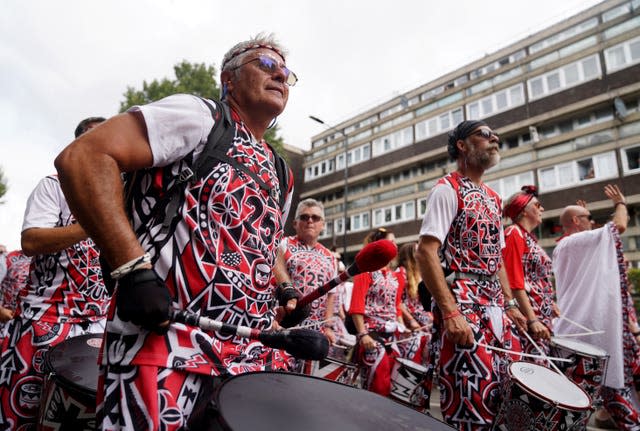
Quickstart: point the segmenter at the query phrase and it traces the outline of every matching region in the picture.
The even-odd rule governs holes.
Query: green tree
[[[137,90],[133,87],[128,87],[123,95],[125,100],[120,103],[120,112],[124,112],[132,106],[149,103],[170,95],[180,93],[194,94],[206,98],[219,99],[220,91],[215,77],[218,73],[213,65],[207,65],[203,63],[191,63],[184,60],[174,66],[175,79],[164,78],[160,80],[155,79],[151,82],[143,81],[142,90]],[[274,148],[281,155],[285,156],[283,138],[278,135],[278,125],[267,131],[264,137]]]
[[[6,193],[8,189],[7,182],[6,177],[5,179],[4,173],[1,167],[0,168],[0,198],[2,198]],[[0,201],[0,205],[4,202]]]

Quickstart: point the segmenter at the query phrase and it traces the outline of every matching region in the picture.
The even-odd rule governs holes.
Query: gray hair
[[[324,207],[322,203],[312,198],[308,198],[299,202],[295,214],[296,220],[300,215],[303,209],[316,207],[320,209],[323,220],[325,216],[324,211]]]
[[[285,61],[285,57],[288,53],[285,48],[278,43],[273,33],[266,34],[262,32],[246,41],[240,42],[230,49],[223,57],[221,65],[221,73],[227,70],[233,69],[241,65],[244,59],[249,53],[251,50],[263,48],[272,50],[281,56]]]

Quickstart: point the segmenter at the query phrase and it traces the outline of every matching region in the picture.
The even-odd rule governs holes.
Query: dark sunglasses
[[[480,129],[470,134],[472,135],[476,135],[488,140],[493,136],[499,141],[500,139],[498,134],[490,130],[484,129]]]
[[[298,220],[305,222],[307,222],[310,220],[316,223],[324,219],[321,216],[313,214],[313,215],[306,214],[302,214],[298,216]]]
[[[231,69],[231,70],[236,69],[245,65],[253,62],[258,61],[258,67],[262,70],[270,74],[275,73],[279,68],[284,73],[285,77],[285,82],[290,86],[294,86],[298,80],[296,74],[287,68],[284,64],[280,64],[273,58],[267,55],[262,54],[257,57],[247,61]]]

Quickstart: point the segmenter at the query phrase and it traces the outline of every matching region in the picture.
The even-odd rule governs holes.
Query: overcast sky
[[[310,137],[322,131],[322,126],[307,119],[312,114],[333,125],[453,70],[599,2],[594,0],[458,0],[442,1],[424,0],[392,1],[365,0],[283,1],[269,2],[260,0],[225,2],[210,0],[112,0],[99,2],[90,0],[4,0],[0,22],[0,163],[10,187],[0,206],[0,243],[11,249],[19,248],[22,220],[27,198],[41,177],[54,173],[53,158],[73,139],[73,131],[81,118],[98,115],[107,117],[116,114],[127,85],[140,89],[143,80],[173,78],[173,65],[183,60],[218,65],[224,53],[237,42],[262,31],[274,32],[289,52],[286,63],[301,79],[291,92],[287,109],[278,121],[287,144],[309,149]]]

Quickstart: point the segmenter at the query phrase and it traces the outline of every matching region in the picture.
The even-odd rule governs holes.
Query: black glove
[[[164,282],[150,269],[140,269],[127,274],[118,281],[118,290],[116,296],[116,308],[119,318],[124,321],[128,321],[162,335],[168,331],[169,325],[158,326],[169,320],[170,313],[171,298]]]
[[[285,315],[279,324],[285,328],[290,328],[297,325],[306,319],[311,313],[311,303],[310,303],[303,307],[297,306],[292,312],[285,314]],[[295,296],[299,301],[302,297],[302,294],[295,289]]]

